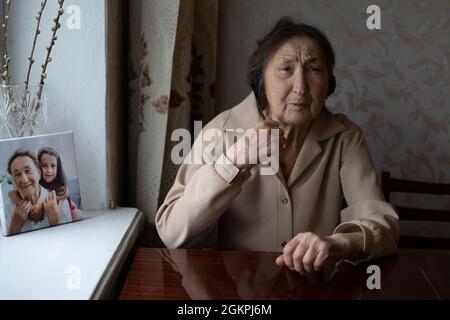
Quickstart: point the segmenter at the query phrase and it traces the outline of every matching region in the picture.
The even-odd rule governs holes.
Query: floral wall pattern
[[[450,2],[446,0],[376,1],[381,10],[381,30],[369,30],[366,26],[367,15],[366,10],[374,1],[344,0],[328,1],[287,0],[279,2],[251,0],[247,1],[231,0],[220,2],[221,22],[219,26],[219,58],[217,100],[220,111],[233,106],[243,99],[250,91],[245,79],[245,72],[248,58],[255,47],[255,41],[267,32],[281,16],[289,15],[297,18],[301,21],[315,25],[324,31],[330,39],[336,52],[337,62],[335,72],[337,80],[337,89],[335,94],[327,100],[327,106],[333,112],[341,112],[360,125],[365,133],[377,171],[390,171],[393,177],[434,182],[450,182],[450,69]],[[417,206],[430,205],[450,209],[450,196],[426,201],[418,197],[398,197],[400,201],[415,202]],[[424,233],[431,231],[426,227]]]

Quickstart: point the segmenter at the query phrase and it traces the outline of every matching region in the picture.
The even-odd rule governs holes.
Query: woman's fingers
[[[30,215],[31,211],[33,206],[32,206],[31,202],[28,202],[25,208],[26,211],[25,211],[27,215]]]
[[[304,265],[304,259],[305,255],[310,249],[307,244],[306,241],[300,241],[295,250],[293,254],[293,258],[294,268],[297,272],[303,273],[308,272]]]
[[[276,121],[270,118],[266,118],[266,119],[260,122],[255,126],[258,127],[265,127],[274,128],[279,127],[279,122]]]
[[[284,130],[280,128],[276,128],[271,130],[278,130],[278,145],[282,147],[280,148],[283,148],[287,146],[287,139],[285,137]],[[272,142],[273,141],[269,141],[270,145]]]
[[[30,202],[26,200],[22,200],[20,203],[19,207],[22,211],[26,211],[26,213],[30,204]]]
[[[302,262],[304,270],[305,271],[308,273],[310,273],[314,271],[314,263],[318,253],[315,245],[313,245],[308,248],[307,252],[303,255]]]
[[[56,202],[56,193],[53,189],[53,192],[52,190],[44,200],[44,205],[49,205],[54,202]]]
[[[22,219],[26,219],[30,213],[32,206],[31,202],[26,200],[22,200],[17,204],[16,209],[17,210],[16,212]]]
[[[276,258],[275,263],[279,266],[285,266],[283,254],[281,254]]]
[[[281,140],[280,138],[280,144],[281,148],[285,148],[287,145],[287,139],[283,137],[282,138]]]
[[[227,157],[235,164],[242,165],[249,165],[250,168],[259,163],[267,166],[267,158],[272,156],[272,153],[276,150],[287,145],[287,140],[284,136],[284,131],[279,127],[279,123],[271,119],[267,119],[257,123],[254,128],[246,129],[244,136],[230,146],[226,152]],[[278,143],[273,145],[272,144],[274,130],[278,130]]]
[[[308,273],[321,270],[325,262],[330,259],[330,244],[323,238],[311,233],[301,233],[286,244],[281,255],[276,258],[276,264],[281,266],[285,265],[290,269],[302,273]]]
[[[296,240],[295,238],[291,240],[284,246],[283,251],[283,255],[284,263],[289,269],[294,270],[293,254],[298,244],[297,238]]]
[[[26,201],[24,200],[22,200],[18,202],[16,206],[16,207],[18,210],[22,210],[26,205]]]
[[[328,250],[320,250],[315,259],[313,266],[315,271],[319,271],[322,269],[325,262],[329,257],[329,255]]]

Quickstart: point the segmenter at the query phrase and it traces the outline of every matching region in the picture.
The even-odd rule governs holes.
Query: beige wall
[[[301,21],[316,25],[328,35],[336,51],[337,61],[336,69],[337,85],[336,93],[326,102],[332,112],[343,112],[363,128],[378,172],[389,169],[393,176],[436,182],[450,182],[450,78],[449,73],[450,51],[450,0],[418,1],[376,1],[381,9],[381,30],[369,30],[366,26],[366,8],[374,1],[346,0],[287,0],[283,1],[239,0],[220,1],[217,96],[218,111],[225,110],[242,100],[250,91],[246,81],[245,72],[248,58],[255,46],[255,41],[267,32],[283,14],[298,17]],[[430,201],[436,206],[450,208],[450,197]],[[406,198],[410,202],[416,198]],[[422,204],[431,202],[420,200]]]

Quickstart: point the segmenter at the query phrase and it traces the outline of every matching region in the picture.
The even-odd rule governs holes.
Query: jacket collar
[[[223,130],[230,130],[241,129],[246,130],[254,127],[257,122],[261,120],[256,102],[256,98],[252,92],[250,95],[246,97],[243,101],[236,106],[232,108],[230,113],[224,125]]]
[[[346,127],[342,122],[335,118],[333,114],[327,110],[325,108],[312,123],[299,154],[295,162],[294,166],[287,183],[287,187],[292,187],[296,181],[298,181],[314,160],[321,154],[322,150],[321,142],[331,138],[346,129]]]

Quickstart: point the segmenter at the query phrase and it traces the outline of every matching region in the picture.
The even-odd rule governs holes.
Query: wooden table
[[[139,248],[136,255],[121,294],[120,299],[256,299],[260,300],[273,299],[433,299],[450,299],[450,251],[416,250],[403,250],[398,254],[355,266],[342,262],[335,266],[329,266],[319,273],[304,276],[275,265],[274,261],[278,254],[274,253],[231,251]],[[368,274],[366,269],[370,265],[380,266],[381,276],[381,289],[367,289]]]

